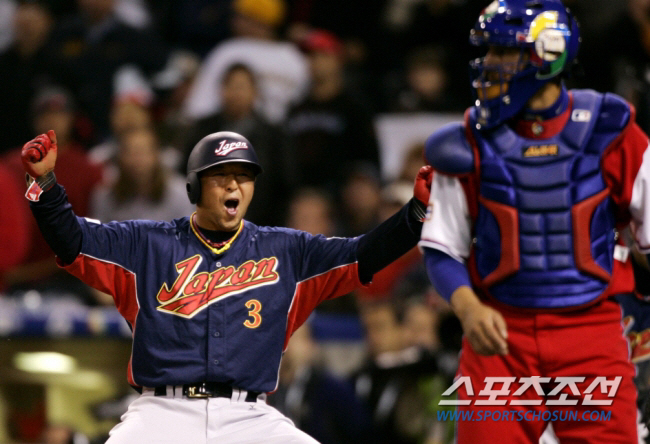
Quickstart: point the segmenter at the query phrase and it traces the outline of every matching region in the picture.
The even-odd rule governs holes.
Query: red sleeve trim
[[[79,254],[73,263],[65,266],[57,259],[57,263],[64,269],[90,286],[98,290],[112,295],[119,312],[131,326],[133,334],[135,336],[136,320],[139,309],[137,295],[136,274],[117,264],[99,259],[83,254]],[[136,388],[138,385],[135,381],[132,368],[133,355],[131,354],[127,369],[127,382]]]
[[[632,196],[633,186],[643,161],[643,155],[648,145],[648,137],[634,121],[635,110],[631,107],[631,117],[627,125],[605,151],[601,160],[604,181],[609,189],[611,197],[619,209],[618,215],[624,225],[631,220],[628,209]]]
[[[299,282],[296,287],[288,315],[286,334],[283,349],[286,349],[291,336],[306,320],[317,305],[326,300],[341,296],[350,292],[356,288],[363,286],[359,279],[358,272],[358,262],[341,266]]]
[[[135,328],[135,322],[139,308],[137,298],[136,275],[132,272],[117,264],[92,257],[82,253],[78,255],[73,263],[62,267],[71,274],[78,278],[88,285],[98,290],[112,295],[119,313]],[[63,265],[57,259],[59,266]]]

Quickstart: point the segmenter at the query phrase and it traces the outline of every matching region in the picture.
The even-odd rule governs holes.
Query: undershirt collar
[[[198,226],[195,219],[197,213],[194,213],[190,219],[190,224],[192,229],[201,242],[216,254],[220,254],[229,249],[232,244],[242,230],[244,223],[243,219],[236,231],[227,231],[209,230]]]
[[[572,101],[572,97],[563,85],[560,95],[553,105],[543,110],[526,110],[521,114],[521,118],[513,123],[513,129],[521,136],[534,139],[543,139],[552,137],[560,132],[564,127],[569,117]]]

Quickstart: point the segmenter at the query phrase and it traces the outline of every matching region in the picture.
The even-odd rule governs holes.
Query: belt
[[[182,389],[182,395],[188,398],[208,398],[219,397],[232,398],[234,392],[245,393],[245,402],[255,402],[262,392],[248,391],[237,389],[225,383],[213,382],[202,382],[202,383],[178,385],[179,386],[160,386],[153,388],[154,396],[168,396],[168,387],[172,387],[174,391]]]

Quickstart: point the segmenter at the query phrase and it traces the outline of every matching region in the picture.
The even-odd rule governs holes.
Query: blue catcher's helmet
[[[482,58],[471,61],[472,75],[472,86],[477,95],[478,128],[491,128],[511,118],[523,108],[531,97],[545,84],[558,76],[569,67],[576,57],[580,42],[578,23],[560,0],[494,0],[481,14],[470,34],[470,43],[476,46],[497,46],[521,49],[518,66],[487,66]]]

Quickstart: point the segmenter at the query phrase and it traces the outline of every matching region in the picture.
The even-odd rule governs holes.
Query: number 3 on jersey
[[[248,319],[242,324],[247,327],[252,329],[259,327],[262,321],[262,317],[261,316],[260,311],[262,307],[261,303],[255,299],[251,299],[244,304],[249,309],[248,316],[252,318],[252,320]]]

